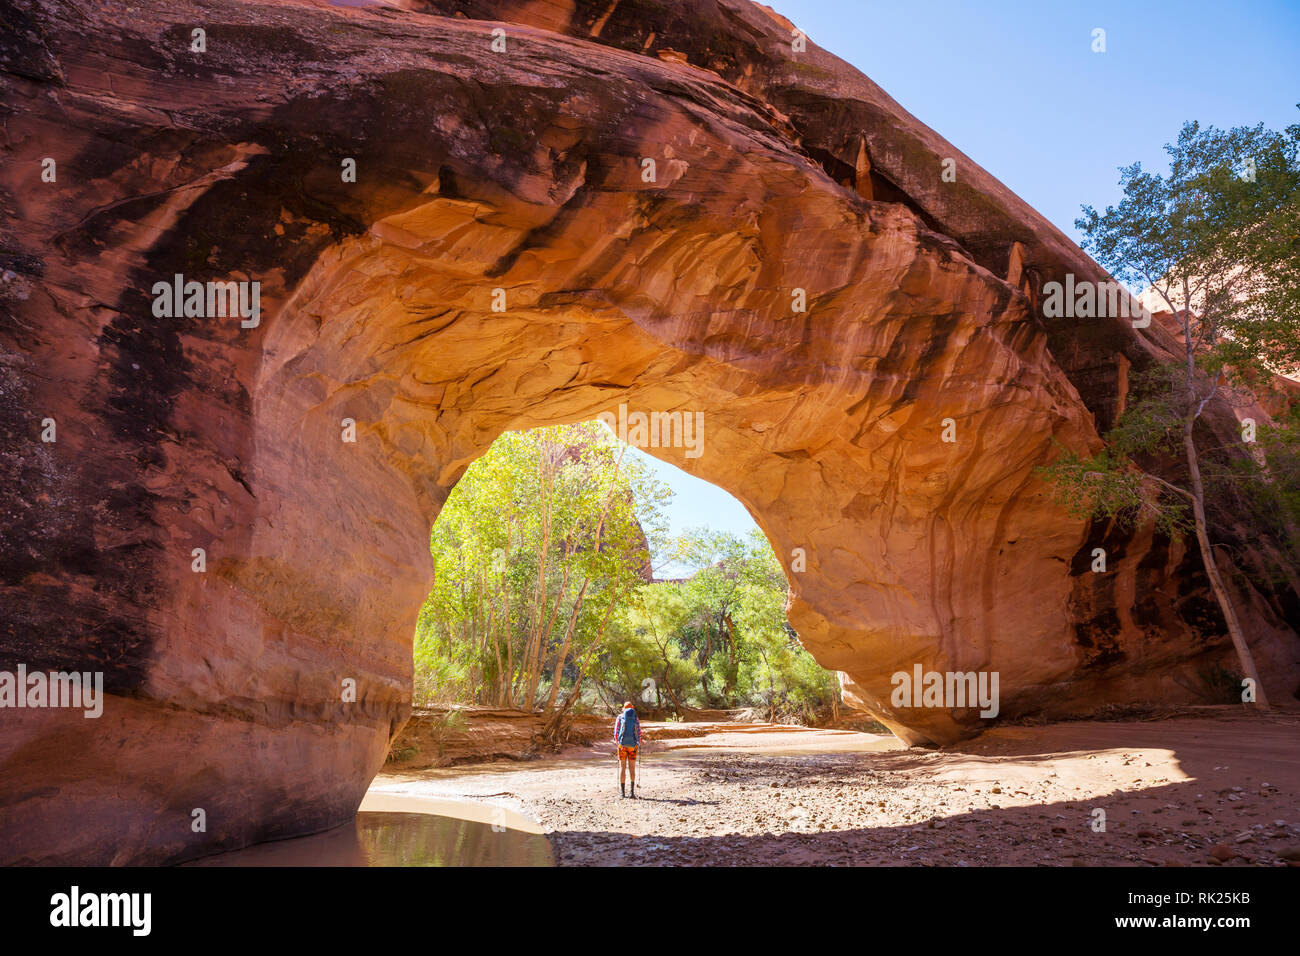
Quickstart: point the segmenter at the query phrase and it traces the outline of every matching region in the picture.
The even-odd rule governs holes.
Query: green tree
[[[627,639],[614,658],[611,671],[624,698],[636,700],[644,691],[647,677],[652,681],[657,705],[666,696],[679,716],[691,709],[688,689],[699,679],[699,666],[682,647],[679,637],[691,611],[678,584],[661,583],[642,590],[629,606],[627,614]]]
[[[503,434],[482,457],[471,465],[449,496],[430,536],[436,583],[422,611],[416,637],[417,688],[428,699],[478,700],[502,706],[541,707],[548,716],[564,715],[581,689],[583,674],[621,603],[642,584],[649,557],[648,540],[637,513],[647,515],[652,532],[659,534],[665,490],[638,461],[624,458],[626,449],[596,423]],[[567,678],[573,690],[562,702],[560,693]]]
[[[677,540],[675,561],[693,570],[691,576],[680,586],[687,611],[686,619],[678,630],[678,640],[684,649],[694,654],[700,667],[700,681],[706,706],[725,704],[734,697],[742,657],[742,649],[736,623],[742,587],[742,576],[751,556],[747,541],[730,534],[702,529],[692,529]],[[785,583],[783,575],[779,586],[783,592]],[[761,547],[771,550],[764,538]],[[712,683],[721,685],[716,692]]]
[[[542,735],[558,740],[565,715],[584,697],[616,709],[624,699],[639,700],[686,716],[701,708],[762,705],[770,714],[809,715],[835,698],[834,682],[801,646],[785,615],[789,591],[783,570],[761,532],[744,537],[695,529],[668,545],[664,507],[670,493],[647,466],[597,424],[503,434],[464,474],[449,496],[430,536],[436,581],[421,614],[415,644],[417,699],[482,703],[540,709],[546,718]],[[693,571],[686,581],[650,583],[650,554],[667,554]]]
[[[664,582],[642,590],[628,616],[628,649],[620,661],[634,660],[643,670],[629,673],[614,667],[608,675],[622,686],[637,688],[636,678],[652,677],[657,699],[665,699],[678,714],[689,715],[697,703],[703,708],[763,706],[771,719],[778,714],[806,717],[836,700],[838,688],[830,674],[819,666],[802,646],[785,616],[789,595],[787,580],[766,538],[758,530],[744,536],[695,528],[678,538],[673,552],[674,562],[693,572],[681,582]]]
[[[1267,708],[1267,697],[1215,556],[1207,513],[1207,478],[1204,469],[1208,430],[1197,425],[1210,402],[1269,390],[1276,375],[1300,367],[1300,166],[1297,161],[1300,125],[1280,133],[1257,127],[1220,130],[1187,123],[1169,152],[1169,175],[1148,173],[1138,164],[1120,170],[1124,199],[1101,213],[1086,205],[1076,224],[1085,234],[1084,248],[1120,282],[1150,289],[1173,315],[1179,331],[1180,358],[1147,370],[1135,381],[1134,398],[1098,455],[1086,457],[1064,452],[1047,471],[1064,503],[1077,514],[1097,513],[1129,520],[1150,516],[1166,531],[1194,533],[1205,570],[1245,675],[1253,680],[1258,704]],[[1263,494],[1270,483],[1278,505],[1294,508],[1295,428],[1271,429],[1268,446],[1212,449],[1216,479],[1241,485],[1243,494]],[[1281,550],[1295,555],[1294,511],[1280,516],[1285,533]],[[1155,474],[1173,455],[1182,459],[1171,479]]]

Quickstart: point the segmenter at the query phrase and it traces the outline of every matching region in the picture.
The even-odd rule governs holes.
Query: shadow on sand
[[[1300,865],[1300,719],[1290,713],[1253,717],[1115,723],[1097,722],[999,728],[975,740],[944,749],[852,755],[814,768],[793,758],[728,754],[723,772],[728,786],[787,787],[795,777],[800,795],[818,788],[831,791],[822,796],[859,803],[901,792],[920,778],[967,786],[967,794],[953,794],[906,825],[817,830],[811,819],[796,820],[790,828],[809,832],[692,836],[570,830],[551,833],[560,864],[716,865],[1125,866],[1208,865]],[[1032,798],[1031,789],[1053,775],[1081,796],[1025,805],[964,809],[953,806],[977,786],[989,800],[991,780],[1002,782],[992,800],[1011,804]],[[1084,792],[1093,759],[1104,763],[1109,792]],[[876,774],[872,786],[860,785],[864,768]],[[1105,830],[1098,829],[1098,810],[1104,811]],[[658,801],[651,788],[644,801]]]

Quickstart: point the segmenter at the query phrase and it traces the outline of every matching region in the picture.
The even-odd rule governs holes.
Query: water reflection
[[[270,843],[202,859],[187,865],[209,866],[552,866],[554,857],[547,836],[510,829],[493,830],[492,824],[424,813],[359,811],[352,823],[321,834]]]

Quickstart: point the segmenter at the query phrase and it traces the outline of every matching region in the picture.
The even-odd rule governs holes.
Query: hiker
[[[641,741],[641,726],[632,701],[626,701],[614,727],[614,739],[617,744],[617,755],[619,760],[621,797],[629,796],[624,786],[625,775],[631,773],[631,798],[635,799],[636,769],[637,752]]]

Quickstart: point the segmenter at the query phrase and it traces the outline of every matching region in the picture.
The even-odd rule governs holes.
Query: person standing
[[[617,745],[620,773],[620,790],[623,797],[628,796],[625,786],[625,777],[631,775],[631,798],[635,799],[636,769],[637,752],[641,742],[641,726],[632,701],[626,701],[620,714],[616,720],[614,728],[614,739]]]

